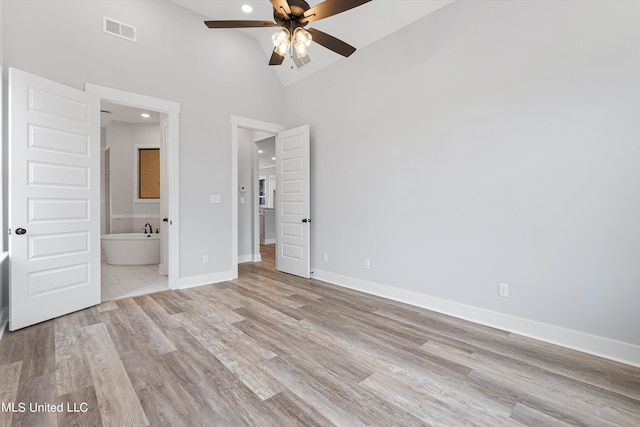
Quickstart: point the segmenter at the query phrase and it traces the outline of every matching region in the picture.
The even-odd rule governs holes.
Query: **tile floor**
[[[142,295],[168,289],[168,280],[166,276],[161,275],[158,271],[158,265],[145,265],[133,266],[111,265],[102,262],[102,274],[101,297],[103,301],[113,300]]]

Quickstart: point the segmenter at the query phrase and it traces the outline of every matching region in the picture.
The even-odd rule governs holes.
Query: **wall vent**
[[[112,35],[131,41],[136,42],[137,33],[136,28],[132,26],[115,20],[107,17],[103,17],[103,32]]]

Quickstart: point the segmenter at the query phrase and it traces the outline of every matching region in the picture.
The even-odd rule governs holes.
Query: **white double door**
[[[99,100],[97,96],[15,69],[9,69],[9,225],[11,232],[9,237],[10,275],[9,298],[9,330],[15,330],[100,303],[100,125]]]

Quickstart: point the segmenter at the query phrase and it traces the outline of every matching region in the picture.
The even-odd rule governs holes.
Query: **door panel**
[[[277,235],[276,268],[281,271],[306,278],[310,277],[310,213],[309,126],[305,125],[301,127],[284,131],[278,134],[276,139],[277,197]]]
[[[100,236],[99,232],[100,182],[99,101],[96,96],[14,69],[9,69],[9,202],[9,221],[12,232],[9,243],[11,270],[9,293],[10,331],[100,303]]]

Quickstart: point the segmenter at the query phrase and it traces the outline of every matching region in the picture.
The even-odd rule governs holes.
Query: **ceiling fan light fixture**
[[[300,58],[302,58],[308,55],[309,53],[308,47],[306,45],[302,44],[298,44],[294,45],[297,57]]]
[[[344,57],[348,57],[355,52],[356,48],[335,37],[314,28],[304,29],[305,25],[339,14],[370,2],[373,0],[315,0],[312,8],[306,0],[269,0],[273,8],[273,21],[255,20],[208,20],[203,23],[209,28],[214,29],[283,27],[278,32],[272,35],[272,41],[275,46],[269,60],[269,65],[282,65],[286,56],[290,56],[298,67],[309,63],[308,48],[312,41]],[[249,5],[255,0],[245,0],[236,4]]]
[[[276,48],[276,50],[280,55],[285,56],[289,49],[291,36],[289,31],[285,28],[282,28],[272,36],[272,41]]]
[[[308,55],[309,51],[308,48],[312,41],[312,37],[310,33],[302,28],[303,27],[299,27],[294,30],[293,37],[293,44],[295,48],[298,59]]]

